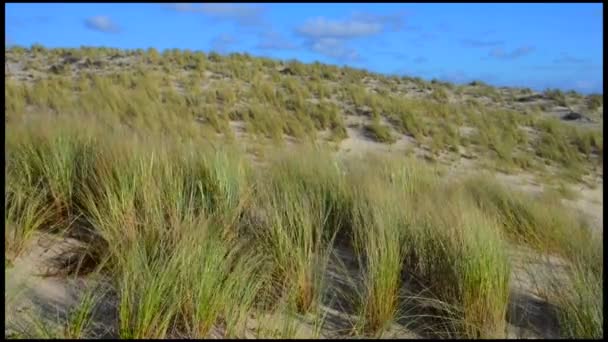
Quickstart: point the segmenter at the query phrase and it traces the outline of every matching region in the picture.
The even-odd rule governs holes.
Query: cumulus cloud
[[[260,39],[255,48],[266,50],[291,50],[299,48],[296,44],[289,40],[279,33],[274,31],[270,31],[264,33],[260,35]]]
[[[177,3],[172,4],[164,4],[165,8],[180,12],[199,13],[215,19],[233,21],[239,24],[245,25],[261,24],[264,10],[263,7],[244,4],[217,3],[213,4],[209,3],[205,4]]]
[[[193,4],[189,3],[169,3],[171,4],[166,4],[163,6],[167,9],[173,10],[181,12],[196,12],[198,9]]]
[[[387,30],[395,30],[407,29],[404,25],[404,12],[387,14],[361,13],[353,13],[349,18],[341,20],[320,17],[310,18],[294,30],[300,36],[306,38],[306,45],[314,52],[333,58],[345,60],[360,60],[359,52],[348,46],[349,41],[361,38],[377,35]]]
[[[92,30],[98,31],[106,33],[117,33],[121,31],[120,27],[112,21],[109,17],[105,16],[96,16],[85,19],[84,23],[86,27]]]
[[[468,39],[464,39],[462,40],[461,41],[462,45],[468,47],[480,48],[485,47],[492,47],[502,45],[504,44],[504,41],[500,40],[484,40]]]
[[[357,51],[353,49],[346,46],[343,41],[335,38],[320,38],[320,39],[313,41],[311,45],[311,50],[324,55],[337,59],[350,61],[354,61],[358,60],[360,56]]]
[[[395,31],[403,29],[410,29],[410,27],[406,26],[404,21],[406,13],[402,11],[397,13],[385,14],[381,14],[357,12],[353,13],[348,19],[342,20],[337,20],[321,17],[311,18],[295,30],[300,34],[312,38],[336,38],[349,39],[374,35],[378,34],[385,30],[391,30]]]
[[[357,12],[352,15],[352,19],[357,20],[363,22],[373,23],[377,23],[381,24],[384,28],[396,31],[403,29],[408,29],[411,27],[405,26],[405,17],[407,13],[403,11],[398,12],[384,15],[380,14],[369,13]]]
[[[532,46],[521,46],[512,51],[506,51],[501,48],[495,48],[489,52],[489,56],[494,58],[507,60],[508,59],[516,59],[532,53],[536,49]]]
[[[217,3],[219,4],[201,4],[202,12],[207,15],[215,18],[222,19],[234,20],[242,24],[255,24],[261,22],[263,11],[263,7],[240,4]]]
[[[341,21],[331,20],[321,17],[310,19],[301,26],[297,28],[297,32],[305,36],[312,38],[344,38],[346,39],[374,35],[380,33],[382,29],[382,24],[375,22],[369,22],[358,20],[349,20]]]

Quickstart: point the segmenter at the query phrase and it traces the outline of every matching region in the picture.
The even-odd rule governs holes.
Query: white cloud
[[[355,50],[347,46],[347,42],[354,39],[377,35],[388,29],[397,30],[404,28],[403,23],[404,13],[400,12],[384,15],[369,13],[355,13],[345,20],[338,20],[321,17],[310,18],[301,25],[296,28],[296,32],[307,40],[306,45],[314,52],[337,59],[348,60],[360,60],[360,54]]]
[[[197,10],[193,4],[189,3],[173,3],[171,4],[165,4],[164,6],[169,9],[182,12],[196,12]]]
[[[257,24],[261,23],[264,10],[262,7],[245,4],[215,3],[200,4],[182,3],[176,3],[174,4],[165,4],[164,7],[171,10],[182,12],[199,13],[220,20],[231,20],[243,25]]]
[[[402,11],[398,12],[384,15],[379,14],[358,12],[353,14],[352,19],[364,22],[381,24],[385,28],[389,28],[393,30],[407,29],[411,29],[411,27],[405,27],[404,16],[405,18],[406,13]]]
[[[352,61],[360,58],[358,52],[353,49],[347,47],[341,40],[334,38],[320,38],[320,39],[313,41],[311,46],[311,50],[316,52],[333,58]]]
[[[313,38],[354,38],[372,35],[380,33],[382,29],[382,24],[375,22],[369,22],[357,20],[336,21],[320,17],[316,18],[310,19],[297,29],[297,32],[305,36]]]
[[[120,32],[120,28],[110,18],[106,16],[96,16],[85,19],[85,26],[90,29],[107,33],[116,33]]]

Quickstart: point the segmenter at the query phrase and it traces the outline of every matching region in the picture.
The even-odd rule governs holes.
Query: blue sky
[[[123,48],[174,48],[221,52],[247,52],[251,55],[353,66],[383,73],[434,78],[460,83],[476,79],[500,86],[522,86],[542,90],[549,87],[586,93],[603,91],[603,3],[574,4],[551,3],[535,4],[415,4],[411,3],[369,4],[288,4],[120,4],[5,4],[5,43],[27,46],[37,42],[49,47],[105,46]]]

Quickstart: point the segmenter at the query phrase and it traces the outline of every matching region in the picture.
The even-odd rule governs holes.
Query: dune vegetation
[[[403,155],[337,156],[333,146],[348,137],[347,115],[369,118],[364,130],[376,141],[390,144],[407,135],[434,154],[457,153],[462,145],[497,168],[550,173],[566,182],[576,182],[595,172],[603,172],[603,133],[600,129],[578,126],[542,115],[541,110],[484,104],[467,93],[478,93],[485,100],[510,102],[509,96],[526,96],[526,89],[506,93],[482,84],[460,86],[398,77],[387,77],[349,68],[232,55],[172,50],[126,51],[106,48],[48,49],[36,46],[6,50],[6,58],[34,75],[34,82],[10,70],[6,73],[5,270],[25,251],[28,241],[44,234],[78,238],[84,245],[66,268],[70,276],[101,277],[109,283],[116,310],[105,333],[116,338],[293,337],[380,337],[404,328],[422,337],[483,338],[509,338],[514,269],[521,265],[510,255],[514,245],[530,249],[530,261],[557,257],[565,266],[537,283],[543,298],[556,306],[560,336],[572,338],[603,338],[603,245],[584,217],[563,205],[557,191],[532,195],[506,187],[482,171],[461,179],[446,178],[444,166]],[[24,329],[8,337],[97,337],[91,318],[97,302],[109,299],[91,292],[58,329]],[[580,103],[594,111],[602,110],[601,96]],[[403,96],[410,83],[426,90],[421,96]],[[550,93],[551,101],[573,101],[569,95]],[[305,324],[315,326],[312,333],[300,335]],[[234,131],[235,123],[242,123],[243,131]],[[461,127],[468,127],[472,133],[463,135]]]

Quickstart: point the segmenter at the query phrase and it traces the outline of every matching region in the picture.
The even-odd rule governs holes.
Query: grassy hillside
[[[35,314],[6,337],[47,337],[192,338],[215,337],[409,337],[505,338],[531,317],[515,309],[518,290],[551,304],[555,330],[560,337],[602,338],[603,244],[584,217],[562,204],[557,193],[548,191],[533,195],[507,188],[480,170],[462,179],[448,178],[442,163],[427,163],[412,155],[334,155],[335,149],[355,131],[386,145],[408,138],[430,159],[445,162],[445,156],[469,155],[491,169],[527,170],[577,181],[590,174],[603,174],[602,98],[550,91],[540,95],[525,89],[499,89],[478,83],[462,86],[407,78],[387,77],[359,70],[316,64],[288,63],[241,55],[224,56],[184,51],[126,51],[110,49],[45,49],[7,49],[6,108],[5,274],[20,267],[32,241],[50,236],[70,237],[82,243],[59,265],[59,278],[103,279],[111,290],[106,293],[95,288],[53,328]],[[113,307],[101,334],[95,326],[95,309],[100,302]],[[589,119],[563,120],[559,116],[564,105]],[[532,286],[519,284],[520,268],[530,274]],[[253,159],[245,141],[264,146]],[[526,250],[524,260],[513,255]]]
[[[583,175],[598,172],[603,160],[603,101],[600,95],[585,96],[553,90],[538,94],[528,89],[496,88],[477,82],[461,86],[406,77],[388,77],[359,70],[320,64],[303,64],[296,61],[284,62],[238,54],[223,56],[213,53],[169,50],[159,54],[155,49],[127,51],[106,48],[50,49],[34,46],[30,49],[13,48],[6,51],[6,120],[13,121],[31,113],[48,112],[58,115],[73,114],[98,117],[107,122],[146,127],[159,131],[215,137],[217,133],[228,139],[234,138],[233,123],[241,123],[248,134],[281,143],[287,136],[302,141],[323,138],[338,143],[348,137],[349,127],[362,132],[369,138],[389,144],[406,137],[413,138],[414,144],[428,159],[437,159],[441,156],[463,156],[486,161],[484,165],[508,172],[527,170],[562,176],[570,180],[580,180]],[[561,118],[573,111],[583,117],[570,121]]]

